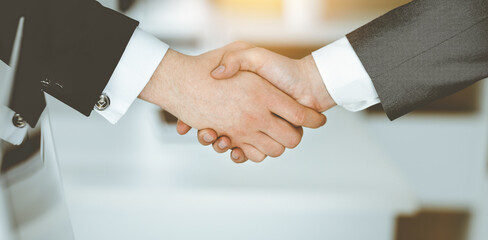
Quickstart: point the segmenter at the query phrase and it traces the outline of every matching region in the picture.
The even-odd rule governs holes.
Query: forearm
[[[456,92],[488,76],[488,45],[486,41],[488,34],[488,2],[484,0],[472,0],[468,1],[458,0],[417,0],[394,10],[349,34],[348,39],[371,77],[385,111],[390,119],[395,119],[428,103]]]

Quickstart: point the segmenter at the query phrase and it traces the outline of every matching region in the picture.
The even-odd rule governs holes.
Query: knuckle
[[[236,63],[234,62],[238,61],[238,56],[235,52],[231,52],[229,53],[225,56],[224,61],[228,62],[229,63]]]
[[[263,53],[267,51],[267,50],[261,47],[255,47],[253,50],[257,53]]]
[[[267,49],[259,47],[255,47],[254,49],[253,47],[254,55],[255,57],[259,58],[268,54],[270,52]]]
[[[256,126],[256,124],[260,123],[259,118],[259,117],[254,114],[250,112],[244,112],[242,115],[242,119],[243,119],[245,123],[247,123],[248,126]]]
[[[253,45],[247,42],[243,41],[236,41],[232,43],[233,46],[239,48],[248,48],[253,47]]]

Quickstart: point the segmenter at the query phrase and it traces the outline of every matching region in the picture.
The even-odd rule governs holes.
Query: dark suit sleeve
[[[391,120],[398,118],[409,112],[430,102],[454,93],[488,76],[488,1],[484,0],[416,0],[394,10],[347,35],[347,37],[371,78],[386,113]]]
[[[0,29],[3,35],[0,40],[4,50],[0,50],[0,57],[7,62],[10,55],[13,38],[20,15],[25,17],[24,35],[14,91],[10,107],[25,118],[31,125],[35,125],[45,106],[42,91],[46,92],[62,101],[85,115],[89,116],[98,98],[108,82],[122,55],[136,27],[138,22],[110,9],[104,7],[94,0],[22,0],[8,1],[2,0],[2,5]]]

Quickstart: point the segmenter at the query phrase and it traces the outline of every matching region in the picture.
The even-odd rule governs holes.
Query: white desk
[[[58,103],[53,104],[59,111],[54,113],[53,124],[67,196],[75,234],[78,240],[91,239],[297,239],[304,236],[308,239],[368,239],[385,240],[393,238],[394,218],[399,214],[413,213],[417,206],[416,199],[408,184],[389,160],[384,157],[381,150],[369,137],[355,114],[339,111],[330,111],[328,127],[315,131],[306,131],[301,146],[278,159],[270,159],[261,164],[250,163],[242,165],[232,164],[227,155],[219,156],[209,148],[177,139],[170,139],[173,143],[161,136],[156,112],[152,106],[138,102],[117,126],[111,126],[95,114],[88,120]]]

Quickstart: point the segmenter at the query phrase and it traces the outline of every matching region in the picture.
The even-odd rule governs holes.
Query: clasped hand
[[[258,163],[267,157],[277,157],[283,154],[286,148],[294,148],[299,144],[303,135],[302,127],[317,128],[325,125],[326,117],[320,113],[335,105],[327,92],[319,73],[311,56],[298,60],[294,60],[242,42],[237,42],[221,48],[195,57],[187,56],[171,50],[166,55],[146,87],[141,94],[140,98],[158,105],[178,118],[177,131],[181,134],[186,134],[192,127],[199,129],[198,138],[201,144],[206,145],[213,144],[214,149],[221,153],[232,149],[231,158],[236,164],[251,160]]]

